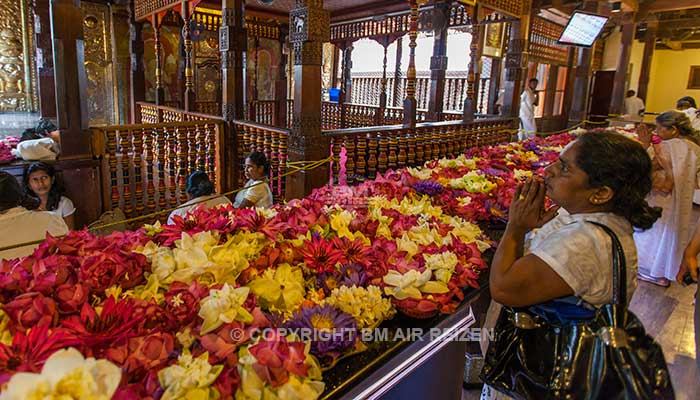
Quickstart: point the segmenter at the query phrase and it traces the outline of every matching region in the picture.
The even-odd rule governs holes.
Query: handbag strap
[[[615,233],[607,226],[597,222],[587,221],[592,224],[596,225],[605,231],[610,237],[612,241],[613,276],[613,299],[612,304],[625,307],[627,306],[627,293],[626,270],[626,264],[625,255],[620,241]]]

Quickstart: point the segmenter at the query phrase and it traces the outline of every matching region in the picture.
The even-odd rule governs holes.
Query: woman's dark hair
[[[39,206],[40,202],[38,196],[34,193],[29,184],[30,177],[33,172],[43,171],[54,180],[49,192],[46,207],[46,211],[52,211],[58,208],[60,200],[64,193],[63,185],[56,175],[56,172],[54,167],[43,162],[36,162],[31,164],[25,169],[23,177],[24,187],[25,193],[28,198],[39,202],[37,203],[35,207],[27,207],[31,209]]]
[[[0,212],[2,212],[21,205],[24,196],[20,184],[14,176],[4,171],[0,171]]]
[[[677,108],[686,107],[698,108],[697,107],[696,103],[693,97],[689,96],[687,96],[680,98],[677,102]]]
[[[205,173],[201,171],[195,171],[188,177],[187,181],[186,190],[188,194],[195,198],[198,197],[210,195],[213,193],[215,188],[213,183],[210,181],[209,176]]]
[[[668,128],[676,128],[681,136],[689,137],[698,144],[698,132],[694,129],[688,116],[683,112],[674,110],[670,110],[662,113],[655,118],[656,122],[662,126]]]
[[[256,151],[251,153],[245,158],[249,159],[258,166],[263,167],[265,176],[269,175],[270,169],[270,165],[264,153]]]
[[[651,207],[645,199],[652,187],[652,165],[650,157],[640,144],[612,131],[592,131],[582,135],[576,140],[577,152],[575,162],[588,176],[590,186],[594,188],[608,186],[615,192],[611,202],[613,213],[626,218],[633,226],[644,230],[649,229],[660,216],[662,209],[658,207]]]

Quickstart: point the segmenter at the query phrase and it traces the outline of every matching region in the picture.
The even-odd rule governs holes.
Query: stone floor
[[[700,400],[700,373],[696,372],[693,317],[694,309],[693,300],[696,286],[684,287],[674,283],[668,288],[662,288],[648,283],[640,282],[632,301],[630,308],[644,324],[648,334],[652,335],[662,346],[670,371],[677,400]],[[462,400],[475,400],[479,399],[480,390],[463,390]]]

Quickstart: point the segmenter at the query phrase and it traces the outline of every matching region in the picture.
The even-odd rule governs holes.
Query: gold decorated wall
[[[37,111],[38,106],[37,85],[37,80],[34,57],[34,45],[33,18],[27,0],[3,0],[0,9],[0,112],[30,112]]]
[[[115,122],[118,111],[115,106],[115,95],[114,74],[112,58],[111,23],[110,8],[103,4],[82,2],[81,7],[83,18],[84,48],[85,66],[87,78],[87,103],[90,125],[109,125]]]

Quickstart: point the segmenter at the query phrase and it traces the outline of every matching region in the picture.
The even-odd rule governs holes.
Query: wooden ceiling
[[[408,0],[324,0],[324,8],[330,12],[332,22],[342,21],[367,17],[408,10]],[[271,17],[280,20],[284,20],[288,19],[289,13],[296,5],[296,0],[277,0],[268,6],[257,0],[246,0],[246,15],[262,17]],[[205,0],[202,6],[210,8],[221,9],[221,2],[213,0]]]

